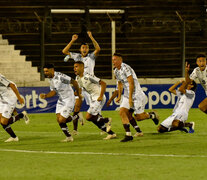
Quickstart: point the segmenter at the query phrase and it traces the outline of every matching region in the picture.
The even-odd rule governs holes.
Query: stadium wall
[[[177,79],[141,79],[139,80],[142,88],[145,93],[147,97],[147,100],[146,109],[171,108],[173,108],[176,102],[176,96],[168,91],[169,87],[173,84],[178,80],[180,80],[180,78],[175,78]],[[52,98],[45,99],[41,99],[40,97],[40,93],[47,93],[51,90],[49,88],[49,84],[47,81],[48,86],[36,87],[20,87],[19,89],[20,93],[25,100],[25,104],[23,105],[17,104],[17,110],[20,111],[25,110],[29,113],[42,113],[55,112],[56,100],[57,102],[58,97],[56,96]],[[193,108],[197,108],[199,104],[206,95],[200,84],[198,84],[195,101],[193,105]],[[106,80],[107,84],[106,93],[105,93],[107,100],[111,97],[112,94],[115,89],[116,85],[114,80]],[[103,108],[103,110],[117,110],[119,106],[119,104],[114,101],[113,101],[110,107],[106,107],[106,104]],[[85,112],[88,108],[88,107],[84,100],[81,110]]]

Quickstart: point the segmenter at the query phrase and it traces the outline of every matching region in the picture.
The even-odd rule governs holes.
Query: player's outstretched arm
[[[71,83],[74,87],[76,91],[77,95],[80,99],[82,99],[81,90],[79,87],[79,86],[76,80],[72,79],[71,78]]]
[[[87,31],[87,33],[93,44],[95,49],[94,54],[95,56],[99,56],[98,55],[101,49],[99,45],[92,35],[92,32],[91,31]]]
[[[191,80],[189,76],[190,64],[189,65],[187,61],[185,67],[185,80],[187,84],[192,82],[191,81]]]
[[[127,79],[129,83],[129,104],[131,108],[133,106],[133,102],[132,95],[134,91],[134,81],[132,76],[131,74],[128,78],[127,76]]]
[[[179,81],[178,81],[168,89],[170,92],[176,95],[176,90],[175,90],[177,86],[181,84],[182,82],[182,80],[181,80]]]
[[[19,92],[15,85],[16,84],[10,83],[9,86],[13,91],[17,97],[19,102],[21,103],[19,104],[23,104],[24,103],[24,99],[22,98],[21,97]]]
[[[71,40],[68,44],[62,51],[62,53],[66,55],[70,55],[70,52],[69,51],[73,43],[78,39],[78,35],[76,34],[73,35]]]
[[[102,101],[103,100],[103,96],[105,92],[106,88],[106,83],[104,81],[100,80],[99,84],[101,85],[101,90],[99,98],[98,97],[97,101]]]
[[[110,98],[107,102],[107,107],[109,107],[114,98],[117,97],[118,93],[118,90],[115,90]]]
[[[49,93],[45,94],[41,93],[40,95],[40,99],[41,97],[43,99],[52,97],[56,95],[56,92],[54,91],[50,91]]]

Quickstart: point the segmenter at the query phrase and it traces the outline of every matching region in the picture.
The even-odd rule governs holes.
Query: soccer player
[[[90,96],[89,95],[90,101],[90,106],[86,114],[86,120],[91,121],[100,129],[103,131],[108,133],[108,137],[104,138],[106,140],[116,138],[116,134],[110,129],[111,118],[104,118],[99,114],[101,114],[101,110],[105,103],[106,99],[105,95],[104,95],[106,87],[106,83],[100,79],[93,75],[88,74],[84,73],[84,63],[81,61],[76,61],[74,65],[74,71],[76,75],[76,79],[80,87],[86,91]]]
[[[196,58],[196,63],[198,66],[198,67],[194,69],[190,76],[190,79],[189,78],[189,76],[187,80],[189,82],[190,80],[194,80],[198,79],[200,83],[204,89],[207,96],[207,71],[206,60],[206,56],[203,54],[199,54]],[[198,105],[200,106],[198,106],[200,110],[207,114],[207,98],[206,98]],[[190,68],[190,64],[189,66],[186,62],[186,67],[189,68]]]
[[[87,33],[93,44],[95,49],[94,52],[90,53],[89,52],[89,45],[86,43],[82,43],[80,47],[80,53],[70,52],[70,49],[73,43],[78,39],[78,35],[76,34],[73,35],[71,40],[67,46],[62,50],[63,54],[64,54],[68,55],[64,58],[64,60],[66,63],[70,58],[75,60],[73,61],[77,62],[75,61],[80,61],[84,62],[84,73],[88,73],[89,74],[94,75],[94,73],[95,61],[100,51],[100,47],[96,40],[94,38],[92,34],[92,32],[88,31]],[[78,99],[76,95],[76,100],[74,112],[74,115],[79,114],[80,118],[82,115],[83,114],[79,113],[82,103],[83,99]],[[77,134],[78,122],[78,117],[77,119],[73,121],[74,129],[73,134],[75,135]],[[88,95],[89,96],[86,91],[82,90],[82,93],[85,99],[87,104],[89,105],[89,100]]]
[[[11,81],[7,79],[2,75],[0,73],[0,122],[5,131],[11,136],[10,138],[3,142],[15,142],[19,141],[19,139],[13,131],[10,125],[24,117],[24,119],[26,124],[30,123],[29,122],[29,118],[26,112],[27,111],[24,111],[21,113],[15,116],[11,115],[16,111],[15,109],[17,101],[18,100],[22,105],[24,102],[25,101],[21,97],[17,88],[16,84],[15,84]]]
[[[129,110],[127,115],[130,123],[136,131],[136,134],[135,132],[134,137],[143,136],[143,132],[142,132],[137,124],[136,120],[134,119],[133,114],[134,110],[132,109]],[[109,107],[111,103],[118,95],[118,86],[117,86],[115,91],[114,91],[112,95],[109,99],[106,104],[107,104],[107,107]]]
[[[187,123],[188,114],[189,110],[193,104],[195,97],[195,91],[197,86],[195,82],[195,81],[192,80],[189,84],[185,81],[180,81],[176,82],[173,86],[172,85],[169,89],[170,92],[178,96],[178,99],[173,110],[173,114],[163,121],[158,127],[158,132],[162,133],[172,131],[179,130],[184,131],[187,133],[188,131],[183,127],[189,127],[189,133],[194,133],[194,122],[191,122]],[[182,82],[182,84],[176,91],[176,87],[181,84]]]
[[[44,73],[47,78],[49,78],[50,86],[50,92],[46,94],[40,94],[40,97],[44,99],[47,98],[53,97],[57,94],[59,97],[56,107],[56,113],[57,121],[59,125],[66,137],[67,138],[61,141],[64,142],[72,142],[73,138],[69,132],[68,128],[66,123],[71,121],[75,119],[76,117],[77,116],[72,116],[69,114],[73,111],[75,103],[75,99],[74,92],[70,84],[72,84],[77,92],[77,94],[81,99],[81,96],[79,92],[79,87],[76,81],[70,77],[64,74],[55,71],[54,66],[53,64],[46,64],[44,67]]]
[[[113,65],[115,68],[114,73],[116,78],[118,82],[118,96],[115,102],[119,102],[121,98],[122,89],[121,87],[123,83],[124,89],[124,94],[123,99],[120,106],[120,115],[122,122],[123,125],[126,132],[125,138],[121,140],[121,142],[125,142],[133,140],[130,129],[129,120],[128,114],[131,107],[134,111],[134,116],[135,120],[140,121],[147,119],[152,119],[156,125],[158,124],[159,120],[157,113],[153,112],[144,112],[146,101],[146,96],[142,90],[139,83],[136,75],[133,69],[128,65],[124,63],[123,64],[123,59],[121,54],[115,53],[112,57],[112,61]]]

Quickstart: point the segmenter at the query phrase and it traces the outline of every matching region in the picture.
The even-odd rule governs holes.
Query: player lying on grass
[[[134,119],[133,114],[134,110],[133,109],[129,109],[128,113],[127,115],[130,123],[136,131],[136,134],[135,132],[134,137],[143,136],[143,132],[142,132],[137,124],[136,120]],[[116,87],[116,89],[113,93],[112,95],[107,102],[107,107],[109,107],[111,103],[118,95],[118,86],[117,88],[118,84]],[[121,89],[123,89],[122,87]]]
[[[59,125],[66,137],[67,138],[61,141],[64,142],[72,142],[73,138],[69,132],[68,128],[66,123],[67,123],[77,118],[77,115],[73,117],[69,114],[73,111],[75,103],[75,99],[74,92],[70,84],[72,84],[76,91],[77,91],[77,95],[81,98],[82,98],[79,92],[79,87],[76,81],[70,77],[54,70],[54,65],[52,64],[46,64],[44,67],[44,73],[47,78],[49,78],[50,86],[50,92],[46,94],[40,94],[40,97],[44,99],[47,98],[53,97],[57,94],[59,97],[56,107],[56,113],[57,121]]]
[[[93,122],[97,127],[103,131],[108,133],[108,137],[104,138],[106,140],[111,139],[116,137],[116,135],[110,128],[111,119],[109,118],[105,118],[101,116],[101,111],[105,103],[106,99],[105,95],[104,95],[106,87],[106,83],[100,79],[93,75],[88,74],[84,74],[84,63],[81,61],[76,61],[74,65],[74,72],[76,75],[76,79],[80,87],[81,88],[85,90],[89,95],[90,101],[89,109],[87,111],[86,116],[86,120]]]
[[[98,56],[101,49],[98,43],[94,38],[91,31],[88,31],[87,33],[93,44],[95,49],[92,53],[89,53],[89,45],[86,43],[82,43],[80,47],[80,53],[71,52],[70,49],[74,42],[78,39],[78,35],[76,34],[73,35],[71,40],[68,44],[62,51],[63,53],[67,55],[64,59],[65,63],[66,62],[70,59],[72,59],[75,61],[82,61],[84,64],[84,73],[88,73],[92,75],[94,75],[94,73],[95,61]],[[89,105],[90,101],[89,103],[88,93],[84,91],[84,88],[82,91],[83,98],[81,99],[79,99],[76,95],[76,101],[74,111],[74,115],[79,114],[80,118],[81,119],[83,115],[82,114],[80,111],[81,106],[84,99],[85,98],[87,105]],[[78,119],[77,119],[73,121],[74,128],[73,133],[75,136],[78,132],[77,133],[78,123]]]
[[[15,134],[10,126],[15,122],[23,118],[25,119],[25,123],[28,124],[29,122],[29,118],[26,112],[27,111],[24,111],[21,113],[15,116],[12,116],[13,112],[16,111],[15,109],[17,101],[17,98],[21,105],[22,103],[23,105],[24,101],[21,97],[17,88],[16,86],[17,85],[12,82],[8,80],[2,75],[0,75],[0,99],[0,122],[5,131],[11,136],[10,138],[5,141],[6,142],[19,141],[19,139]]]
[[[174,94],[178,96],[178,97],[177,101],[173,110],[173,114],[163,121],[158,127],[158,132],[162,133],[172,131],[179,130],[184,131],[187,133],[188,133],[187,129],[183,128],[185,127],[189,127],[189,133],[194,133],[194,122],[186,122],[188,117],[188,113],[193,104],[195,97],[195,93],[197,86],[198,85],[194,82],[196,81],[191,81],[188,83],[185,81],[179,81],[177,82],[169,88],[169,91]],[[181,82],[183,84],[177,89],[176,89],[179,84],[180,86]]]
[[[133,140],[133,136],[131,134],[128,114],[131,107],[134,111],[134,116],[135,120],[140,121],[147,119],[152,119],[153,121],[156,125],[159,123],[159,119],[158,115],[154,112],[145,112],[146,96],[141,88],[136,75],[133,69],[128,65],[124,63],[123,64],[123,59],[121,54],[115,53],[112,57],[112,61],[113,65],[115,68],[114,73],[116,78],[118,82],[118,96],[116,100],[117,103],[121,100],[122,88],[121,88],[123,84],[124,88],[124,93],[122,101],[120,107],[120,115],[122,122],[124,128],[126,133],[125,138],[121,140],[121,142],[125,142]]]

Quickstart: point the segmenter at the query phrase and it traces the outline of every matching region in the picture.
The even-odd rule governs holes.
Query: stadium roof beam
[[[106,13],[113,14],[121,14],[125,13],[125,11],[121,9],[89,9],[89,13],[94,14],[102,14]],[[85,13],[85,10],[83,9],[51,9],[51,13],[68,13],[81,14]]]

